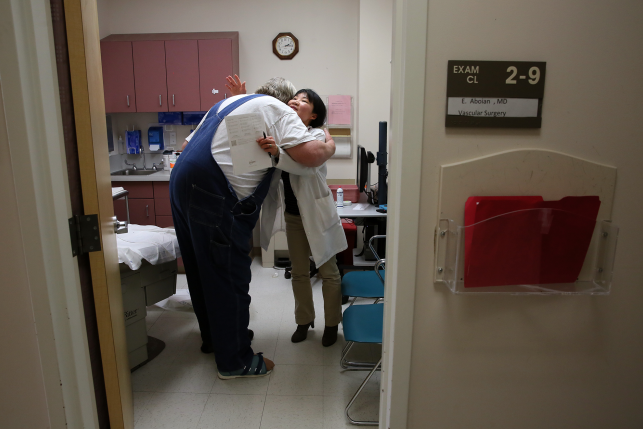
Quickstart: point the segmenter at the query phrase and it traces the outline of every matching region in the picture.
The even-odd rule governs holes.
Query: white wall
[[[643,83],[640,72],[643,67],[643,3],[636,0],[614,2],[497,0],[474,2],[462,0],[429,0],[422,186],[420,198],[420,238],[415,305],[408,428],[643,428],[643,326],[642,201],[643,173]],[[451,295],[443,285],[433,284],[433,233],[437,220],[439,166],[515,148],[551,149],[618,168],[612,220],[621,227],[611,296],[605,297],[480,297]],[[542,130],[485,129],[448,129],[444,128],[447,60],[519,60],[547,62]]]
[[[374,154],[378,152],[379,132],[379,121],[388,121],[388,130],[390,130],[391,55],[392,45],[393,0],[362,0],[360,5],[359,41],[358,114],[358,127],[359,143]],[[374,163],[371,167],[371,184],[378,183],[378,167]]]
[[[260,0],[226,1],[187,0],[181,1],[159,0],[139,0],[135,2],[123,0],[100,0],[99,5],[99,17],[101,38],[109,34],[183,32],[236,31],[240,32],[240,73],[250,92],[272,76],[282,76],[292,81],[297,88],[309,87],[321,94],[343,94],[358,97],[358,55],[360,8],[359,0],[292,1],[284,0],[264,1]],[[280,61],[272,52],[271,42],[278,32],[291,31],[300,41],[300,53],[291,61]],[[329,160],[328,177],[332,179],[353,179],[355,175],[355,160]],[[388,100],[388,90],[384,99]]]

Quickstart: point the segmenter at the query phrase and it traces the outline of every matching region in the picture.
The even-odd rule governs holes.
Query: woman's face
[[[313,106],[305,92],[303,92],[298,94],[292,99],[287,103],[298,115],[302,121],[306,126],[309,126],[310,122],[318,116],[313,111]]]

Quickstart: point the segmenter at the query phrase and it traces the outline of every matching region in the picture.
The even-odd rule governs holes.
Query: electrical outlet
[[[171,132],[170,135],[170,146],[175,147],[176,145],[176,132]]]

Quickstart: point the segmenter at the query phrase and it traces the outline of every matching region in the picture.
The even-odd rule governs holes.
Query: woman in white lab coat
[[[325,327],[321,342],[326,347],[336,343],[338,327],[341,320],[341,279],[335,255],[348,247],[331,192],[326,183],[326,164],[316,168],[306,168],[296,163],[268,138],[259,143],[262,148],[278,159],[276,167],[282,170],[282,177],[284,184],[286,233],[290,257],[292,264],[292,284],[295,300],[295,320],[298,326],[291,338],[292,342],[300,342],[306,339],[308,329],[314,326],[315,313],[309,271],[309,255],[311,254],[322,278],[322,291],[324,302]],[[316,139],[325,142],[325,132],[319,128],[324,124],[326,109],[322,100],[315,92],[309,89],[301,89],[288,104],[298,115]]]

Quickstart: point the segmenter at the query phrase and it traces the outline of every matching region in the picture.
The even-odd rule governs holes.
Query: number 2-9
[[[529,69],[529,75],[530,79],[527,81],[531,84],[535,84],[539,81],[540,77],[540,72],[539,68],[534,66]],[[512,73],[506,80],[506,84],[517,84],[516,80],[514,79],[517,73],[517,68],[514,66],[510,66],[506,71]]]

